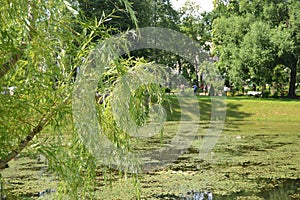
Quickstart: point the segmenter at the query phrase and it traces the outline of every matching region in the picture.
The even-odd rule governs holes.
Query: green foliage
[[[81,199],[89,199],[94,198],[94,192],[91,192],[95,189],[96,165],[95,158],[88,152],[76,134],[75,134],[70,137],[66,136],[55,136],[49,137],[47,143],[43,144],[39,144],[37,147],[37,151],[47,157],[48,163],[50,170],[58,174],[58,177],[60,181],[58,185],[58,190],[57,199],[63,199],[65,198],[70,199],[78,199],[78,194]]]
[[[70,63],[70,52],[73,46],[72,41],[79,39],[71,32],[67,22],[74,16],[67,14],[63,15],[64,11],[66,14],[65,5],[61,2],[49,2],[38,5],[40,6],[31,7],[31,12],[23,0],[21,3],[13,2],[4,6],[12,8],[1,13],[7,22],[3,18],[2,29],[12,34],[15,41],[11,44],[11,48],[1,50],[1,54],[8,55],[12,55],[5,51],[14,52],[14,48],[18,49],[18,55],[14,62],[3,60],[0,66],[4,66],[8,62],[11,70],[2,77],[0,81],[0,85],[4,87],[15,86],[14,96],[5,95],[1,95],[1,111],[6,114],[1,116],[2,132],[7,133],[2,135],[4,149],[1,148],[1,159],[4,159],[8,152],[12,151],[26,136],[31,130],[38,126],[44,117],[47,121],[44,126],[52,121],[52,116],[57,114],[59,115],[66,111],[57,109],[57,105],[63,105],[67,97],[66,92],[68,92],[63,80],[69,78],[75,63]],[[24,10],[24,19],[21,17],[26,23],[17,23],[15,28],[15,20],[19,20],[19,11]],[[56,7],[61,13],[56,12],[50,9],[48,14],[46,10],[49,5]],[[57,71],[61,71],[58,78],[61,80],[55,86],[54,79]],[[14,32],[20,28],[20,32]],[[54,86],[58,90],[53,90]],[[4,26],[8,23],[8,27]],[[8,44],[2,43],[5,46]]]
[[[182,8],[179,10],[180,18],[180,23],[179,25],[180,31],[195,41],[200,44],[202,50],[209,53],[211,46],[210,47],[211,38],[211,28],[212,22],[214,17],[213,14],[204,12],[205,13],[199,13],[200,7],[192,1],[186,1]],[[201,63],[192,64],[187,62],[183,59],[177,56],[176,65],[179,69],[178,72],[182,74],[186,79],[190,81],[191,84],[201,82],[201,80],[198,80],[199,72],[198,68]]]
[[[250,25],[250,30],[243,39],[240,50],[241,62],[246,63],[249,70],[250,79],[254,81],[255,83],[260,84],[270,83],[272,79],[272,71],[274,60],[274,54],[272,49],[268,48],[268,44],[270,43],[269,35],[270,29],[269,25],[261,21],[257,21]]]
[[[210,39],[210,28],[211,28],[209,23],[212,21],[211,16],[207,13],[199,13],[199,6],[195,5],[195,3],[190,1],[186,1],[184,5],[180,11],[181,18],[179,28],[180,26],[180,31],[187,35],[188,36],[192,39],[199,42],[202,47],[203,45],[203,49],[208,50],[210,49],[210,47],[207,43]]]
[[[90,153],[81,142],[73,126],[71,111],[71,100],[76,68],[82,64],[82,60],[88,57],[89,51],[96,46],[96,42],[109,37],[112,30],[106,24],[112,17],[109,13],[98,19],[83,19],[76,4],[65,1],[39,1],[35,2],[24,0],[19,1],[1,2],[0,29],[0,88],[1,92],[0,99],[0,153],[0,169],[2,170],[9,161],[16,157],[19,153],[25,149],[29,151],[42,153],[47,157],[50,169],[58,174],[60,182],[58,198],[77,199],[88,199],[93,198],[96,162]],[[133,24],[136,24],[136,19],[130,3],[125,0],[119,2],[129,14]],[[127,139],[119,136],[115,129],[107,131],[109,135],[116,135],[113,141],[117,144],[123,145]],[[121,74],[126,72],[122,65],[117,63],[115,68],[116,74],[106,76],[114,79],[113,83]],[[107,110],[108,129],[114,124],[111,113]],[[3,89],[8,91],[8,87],[13,87],[13,95],[2,94]]]
[[[166,98],[164,89],[156,79],[156,77],[150,74],[158,69],[158,74],[164,71],[155,65],[149,64],[148,65],[144,59],[135,59],[132,58],[127,60],[121,59],[116,64],[112,64],[107,71],[105,71],[98,85],[98,92],[102,94],[109,94],[108,98],[105,98],[102,104],[97,104],[98,117],[99,123],[102,128],[102,132],[119,148],[123,149],[126,151],[131,151],[131,135],[138,135],[137,130],[133,127],[141,127],[147,124],[153,106],[163,104]],[[118,113],[124,113],[120,116],[114,116],[113,109],[118,109]],[[148,69],[154,70],[151,73]],[[145,69],[144,66],[148,66]],[[128,116],[124,116],[125,113]],[[127,169],[121,169],[126,171]]]
[[[171,2],[170,0],[154,0],[154,23],[153,25],[157,27],[160,27],[169,28],[173,30],[178,30],[179,16],[178,12],[172,7]]]
[[[168,28],[174,30],[179,31],[180,15],[172,6],[170,0],[152,0],[151,5],[147,7],[147,11],[148,11],[151,17],[149,17],[149,21],[146,25],[145,23],[144,26],[148,26]],[[174,67],[175,66],[178,59],[179,58],[175,55],[169,52],[163,50],[153,49],[144,49],[146,50],[141,50],[134,52],[132,52],[131,56],[142,57],[144,58],[148,61],[166,65],[170,67]]]
[[[299,44],[295,30],[299,30],[296,20],[295,10],[299,11],[299,6],[297,2],[292,0],[288,1],[279,1],[275,0],[269,1],[254,1],[250,3],[245,0],[238,0],[234,1],[217,1],[214,12],[218,14],[218,18],[214,20],[213,27],[213,41],[215,45],[214,54],[220,57],[219,67],[228,77],[234,85],[240,85],[248,79],[250,79],[256,83],[263,85],[267,83],[271,84],[274,80],[272,71],[278,65],[283,65],[291,69],[289,88],[289,96],[294,98],[295,94],[296,71],[299,61]]]
[[[102,0],[79,0],[78,3],[83,16],[87,19],[94,19],[107,18],[105,25],[109,27],[113,28],[113,32],[122,32],[136,27],[137,26],[148,26],[150,22],[151,18],[151,12],[149,12],[151,9],[151,1],[148,0],[144,1],[124,1],[120,0],[116,1]]]

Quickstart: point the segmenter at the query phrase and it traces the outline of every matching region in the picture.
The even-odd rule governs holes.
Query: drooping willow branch
[[[17,62],[21,59],[25,52],[24,47],[26,47],[26,43],[23,41],[22,41],[18,49],[20,50],[8,59],[8,61],[3,64],[1,69],[0,70],[0,78],[1,78],[10,70],[12,66],[16,65]],[[28,11],[27,18],[30,23],[31,24],[26,24],[29,28],[29,33],[27,39],[29,43],[32,39],[33,33],[35,33],[36,32],[35,27],[35,18],[33,13],[34,13],[33,9],[35,9],[35,6],[32,0],[28,0],[27,13]]]

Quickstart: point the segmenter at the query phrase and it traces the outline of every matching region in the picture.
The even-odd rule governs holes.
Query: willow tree
[[[71,99],[75,69],[82,64],[83,60],[88,57],[89,51],[96,46],[96,42],[109,37],[110,30],[104,25],[105,21],[110,20],[110,14],[99,19],[90,21],[81,18],[77,5],[60,0],[35,1],[27,0],[14,0],[12,1],[1,1],[0,6],[0,55],[0,92],[0,171],[8,167],[9,162],[25,150],[43,153],[49,161],[50,168],[59,174],[60,185],[59,190],[60,197],[66,196],[70,199],[77,199],[92,198],[91,188],[93,188],[93,179],[95,175],[95,165],[93,158],[80,141],[74,130],[71,114]],[[125,6],[127,11],[133,20],[135,20],[134,14],[127,0],[118,1]],[[11,89],[11,93],[4,92]]]

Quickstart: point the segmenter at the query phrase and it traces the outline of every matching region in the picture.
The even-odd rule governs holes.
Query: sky
[[[201,7],[200,11],[202,12],[203,11],[211,11],[213,8],[213,0],[191,0],[197,3]],[[171,0],[171,2],[176,10],[180,8],[184,3],[187,0]]]

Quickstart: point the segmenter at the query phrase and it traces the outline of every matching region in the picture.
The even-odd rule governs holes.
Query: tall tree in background
[[[258,84],[264,85],[275,81],[272,71],[278,66],[283,66],[290,70],[289,92],[288,97],[296,97],[295,88],[297,69],[299,66],[299,37],[298,33],[299,27],[299,16],[295,13],[299,12],[299,2],[294,0],[284,1],[277,0],[267,1],[251,1],[251,5],[248,0],[240,0],[224,1],[220,0],[215,2],[215,8],[213,12],[217,12],[219,16],[213,23],[213,34],[214,52],[220,59],[218,65],[232,82],[237,86],[250,79]]]
[[[199,43],[203,51],[210,55],[211,45],[211,40],[212,22],[214,18],[214,13],[210,12],[206,12],[200,13],[200,6],[195,3],[196,2],[190,1],[186,1],[182,8],[180,10],[180,21],[179,28],[180,26],[180,31]],[[194,62],[197,64],[191,63],[187,63],[182,59],[178,58],[178,71],[184,75],[188,79],[195,83],[203,84],[201,79],[202,75],[199,75],[200,63]]]
[[[138,25],[138,27],[143,27],[152,26],[169,28],[174,30],[178,30],[179,16],[176,10],[172,6],[170,0],[147,0],[143,1],[133,0],[129,1],[127,5],[120,1],[102,0],[78,0],[79,7],[85,17],[89,19],[99,19],[105,16],[110,15],[110,19],[114,19],[106,22],[107,25],[116,29],[122,32],[134,28]],[[134,12],[134,16],[136,19],[137,24],[131,20],[132,16],[128,12],[124,12],[129,9],[127,7],[131,7]]]

